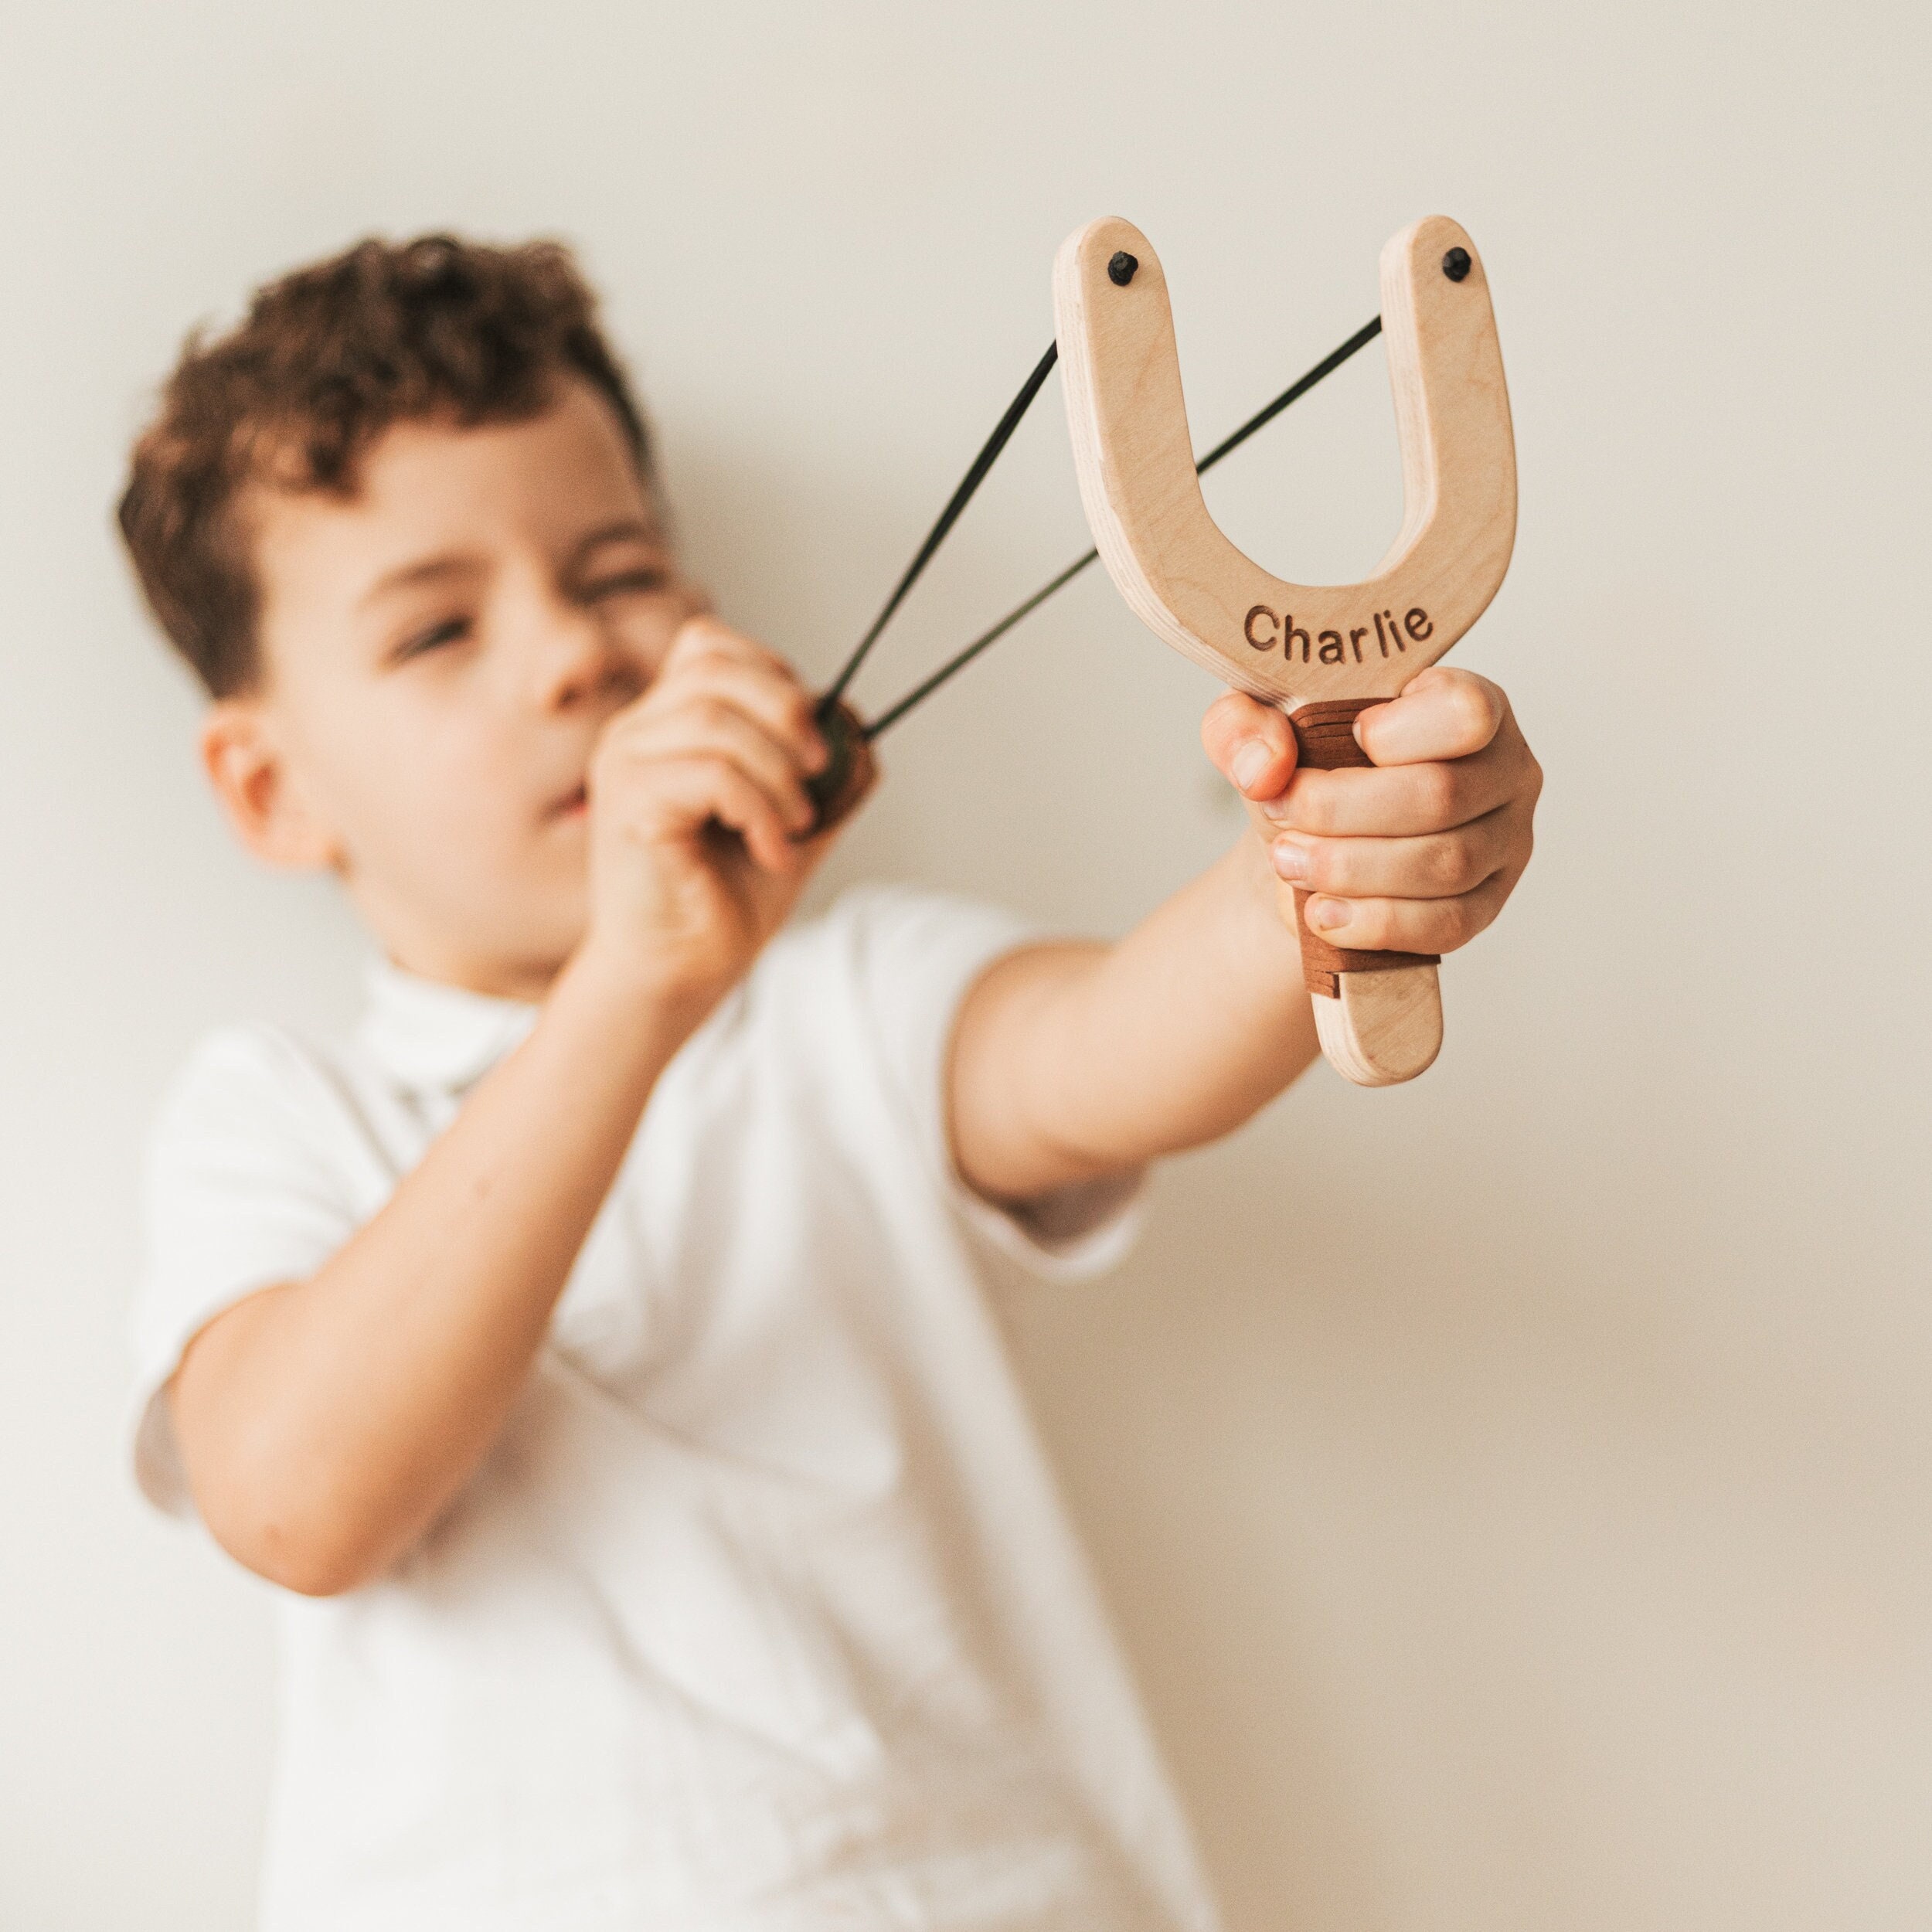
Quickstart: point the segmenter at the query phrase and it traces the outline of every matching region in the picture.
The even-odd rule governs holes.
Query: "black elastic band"
[[[864,735],[868,743],[876,740],[1029,614],[1098,559],[1098,550],[1091,549],[957,654],[866,727]],[[1197,474],[1203,474],[1359,351],[1382,332],[1379,315],[1324,359],[1197,461]],[[1022,394],[1028,402],[1052,362],[1050,351]],[[951,522],[945,519],[917,562],[921,566]],[[1012,411],[995,437],[1001,447],[1019,417]],[[998,449],[989,444],[991,454],[982,457],[987,468]],[[842,691],[848,676],[842,675],[832,695]],[[974,488],[985,473],[978,464]]]
[[[828,709],[837,703],[883,629],[973,496],[1006,444],[1058,359],[1057,340],[1050,344],[998,423],[879,613],[821,701],[821,708]]]
[[[1090,549],[974,641],[864,728],[866,741],[872,742],[1068,582],[1098,559],[1098,549]]]
[[[1197,461],[1197,472],[1202,474],[1355,355],[1382,332],[1382,318],[1378,315]]]

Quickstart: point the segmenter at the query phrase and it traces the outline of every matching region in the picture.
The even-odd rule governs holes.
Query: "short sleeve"
[[[137,1376],[131,1420],[134,1471],[141,1491],[162,1510],[185,1516],[192,1509],[163,1391],[190,1341],[214,1316],[256,1291],[312,1274],[349,1237],[355,1226],[339,1157],[342,1101],[321,1067],[297,1043],[271,1028],[228,1029],[204,1040],[170,1086],[148,1138],[143,1177],[143,1270],[131,1322]]]
[[[973,985],[997,959],[1043,937],[1036,930],[1007,911],[945,895],[896,887],[872,887],[845,896],[834,915],[850,923],[866,1026],[872,1034],[886,1080],[917,1141],[924,1163],[966,1226],[988,1245],[1031,1274],[1053,1279],[1085,1279],[1107,1271],[1126,1256],[1139,1231],[1144,1170],[1071,1186],[1014,1211],[1003,1210],[975,1193],[958,1175],[951,1155],[947,1117],[947,1076],[951,1044],[961,1005]]]

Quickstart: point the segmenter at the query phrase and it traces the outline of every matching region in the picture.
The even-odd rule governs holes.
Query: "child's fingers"
[[[1295,769],[1297,745],[1287,717],[1281,712],[1243,693],[1229,692],[1214,702],[1202,718],[1202,746],[1217,770],[1245,797],[1257,801],[1276,798],[1287,785]]]
[[[1510,714],[1507,698],[1500,688],[1475,672],[1438,665],[1419,673],[1397,698],[1362,712],[1356,726],[1358,741],[1372,762],[1380,767],[1464,758],[1481,752],[1494,741]]]
[[[1378,768],[1302,769],[1268,815],[1280,828],[1325,836],[1413,837],[1445,832],[1467,824],[1523,794],[1529,781],[1519,736],[1510,743],[1495,743],[1472,757]]]
[[[1311,927],[1332,944],[1346,949],[1443,954],[1463,947],[1496,917],[1514,881],[1508,873],[1498,873],[1467,893],[1438,900],[1393,898],[1345,899],[1317,895],[1306,901],[1303,913]]]
[[[770,799],[795,831],[803,832],[811,822],[815,811],[806,792],[799,760],[792,746],[775,740],[763,723],[720,697],[693,693],[676,704],[640,716],[627,736],[636,753],[645,759],[722,758],[737,766]]]
[[[789,665],[771,651],[709,618],[697,618],[682,627],[655,683],[639,708],[662,708],[699,690],[734,705],[762,724],[774,737],[792,747],[804,770],[821,770],[830,755],[816,721],[815,703]]]
[[[797,850],[777,805],[764,790],[727,757],[696,755],[651,760],[635,808],[639,832],[648,838],[655,832],[685,838],[715,820],[740,834],[754,861],[767,871],[788,872],[795,866]]]
[[[1468,893],[1518,860],[1526,842],[1519,811],[1507,804],[1453,831],[1410,837],[1320,838],[1291,832],[1277,835],[1270,846],[1270,858],[1278,876],[1310,891],[1354,900],[1379,896],[1420,900],[1446,899]]]
[[[664,661],[666,670],[675,664],[682,667],[708,655],[719,656],[774,672],[783,677],[796,677],[791,666],[782,657],[756,640],[735,630],[709,612],[701,612],[686,619],[679,628]]]
[[[646,696],[645,707],[655,712],[676,709],[699,697],[731,706],[753,720],[770,737],[784,746],[801,768],[810,772],[822,769],[830,755],[815,719],[812,699],[794,679],[750,662],[707,651],[688,661],[675,679],[662,682]]]

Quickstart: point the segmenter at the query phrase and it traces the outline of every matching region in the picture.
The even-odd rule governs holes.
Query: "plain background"
[[[863,624],[1050,331],[1049,262],[1066,232],[1107,211],[1137,219],[1167,264],[1197,440],[1216,437],[1372,313],[1381,242],[1426,212],[1461,219],[1489,264],[1519,434],[1522,519],[1512,576],[1456,658],[1505,684],[1549,773],[1538,859],[1502,926],[1445,968],[1447,1049],[1414,1087],[1362,1094],[1321,1068],[1245,1134],[1165,1173],[1151,1238],[1121,1278],[1032,1304],[1019,1344],[1038,1410],[1236,1930],[1918,1928],[1932,1921],[1932,1335],[1927,1318],[1927,464],[1925,10],[1910,5],[135,5],[5,4],[0,64],[0,1923],[225,1932],[247,1925],[270,1741],[267,1593],[131,1498],[121,1435],[138,1150],[158,1089],[202,1029],[242,1015],[332,1027],[354,1012],[362,942],[325,886],[259,876],[229,848],[191,762],[196,697],[144,626],[109,533],[125,445],[188,326],[229,318],[256,280],[371,231],[563,235],[580,244],[654,410],[687,544],[729,614],[825,675]],[[910,877],[995,897],[1076,930],[1120,930],[1241,832],[1196,742],[1212,683],[1141,631],[1095,571],[889,743],[888,780],[838,861],[838,878]],[[1237,543],[1304,581],[1364,575],[1400,519],[1393,422],[1377,348],[1216,474],[1209,502]],[[1056,384],[860,686],[871,709],[1086,545]]]

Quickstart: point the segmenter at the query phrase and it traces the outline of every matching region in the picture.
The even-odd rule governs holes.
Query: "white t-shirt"
[[[1039,1274],[1090,1274],[1112,1263],[1131,1239],[1128,1189],[1058,1202],[1061,1230],[1024,1226],[972,1198],[951,1172],[943,1113],[943,1061],[959,999],[988,963],[1026,937],[1009,917],[930,895],[875,888],[783,934],[665,1070],[573,1272],[530,1379],[486,1461],[421,1546],[376,1583],[332,1599],[281,1598],[284,1664],[264,1909],[271,1932],[1208,1932],[1216,1919],[1174,1798],[1016,1389],[984,1277],[989,1245]],[[219,1309],[267,1284],[308,1276],[378,1209],[458,1110],[467,1090],[529,1030],[536,1012],[381,968],[354,1043],[325,1051],[260,1026],[211,1036],[174,1085],[150,1147],[148,1264],[138,1306],[137,1474],[151,1499],[191,1512],[162,1389],[193,1334]]]

